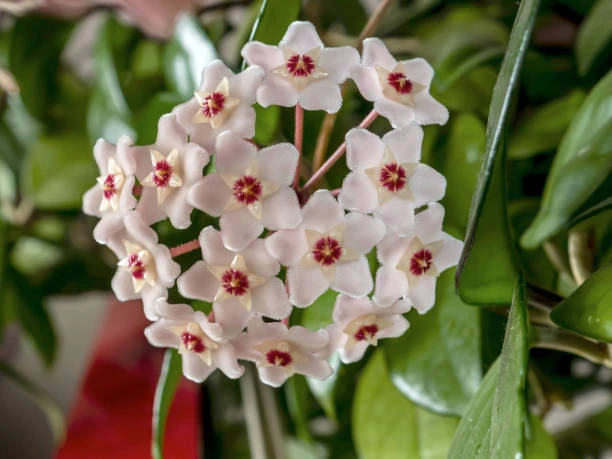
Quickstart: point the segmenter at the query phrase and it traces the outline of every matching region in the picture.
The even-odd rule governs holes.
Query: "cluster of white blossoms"
[[[101,218],[94,231],[94,238],[114,251],[120,261],[111,285],[119,300],[142,298],[146,317],[154,322],[144,331],[152,345],[179,349],[187,378],[200,382],[216,369],[235,379],[245,371],[239,360],[255,361],[262,381],[277,387],[294,373],[325,379],[332,371],[327,359],[336,351],[344,363],[360,360],[369,345],[376,345],[379,339],[401,336],[410,326],[403,315],[413,307],[423,314],[434,305],[436,276],[457,262],[462,243],[442,231],[444,208],[437,202],[445,195],[445,177],[420,161],[423,123],[445,124],[449,112],[428,94],[434,70],[421,58],[397,62],[378,38],[365,39],[362,58],[353,47],[325,48],[312,23],[294,22],[277,47],[250,41],[241,52],[250,67],[236,75],[218,60],[203,69],[202,85],[193,98],[160,119],[155,144],[137,147],[125,136],[115,145],[99,140],[93,151],[101,173],[98,183],[84,195],[84,212]],[[255,103],[309,110],[339,111],[342,101],[340,85],[352,77],[363,97],[373,102],[375,112],[389,120],[393,129],[382,138],[359,126],[346,134],[346,161],[350,171],[340,191],[319,190],[308,196],[306,184],[301,190],[295,178],[301,158],[301,141],[258,148],[251,139],[255,133]],[[151,225],[167,218],[176,229],[188,228],[194,210],[219,218],[218,228],[204,227],[194,248],[201,248],[202,258],[183,273],[172,257],[181,254],[160,244]],[[328,327],[315,331],[288,324],[293,307],[308,308],[329,288],[339,293]],[[181,296],[213,304],[209,316],[185,304],[168,304],[168,290],[176,283]],[[375,248],[380,266],[373,277],[367,256]],[[205,176],[203,171],[214,155],[214,165]]]

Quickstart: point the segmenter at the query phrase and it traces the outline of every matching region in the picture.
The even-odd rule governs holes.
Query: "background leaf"
[[[612,29],[609,24],[609,20],[612,15],[612,3],[608,0],[597,1],[581,24],[577,35],[575,48],[578,67],[580,74],[585,75],[592,66],[596,59],[605,49],[612,38]]]
[[[249,39],[249,41],[259,41],[266,44],[277,45],[280,41],[291,23],[297,19],[301,6],[301,0],[262,0],[261,7],[258,16],[253,26]]]
[[[154,459],[162,459],[164,456],[163,452],[165,427],[168,415],[177,387],[182,375],[181,357],[176,349],[168,349],[165,352],[159,379],[156,389],[153,407],[152,428],[152,437],[151,454]]]
[[[463,414],[471,398],[478,388],[482,377],[480,346],[480,311],[463,303],[454,291],[454,270],[446,270],[439,278],[436,287],[436,306],[426,314],[421,316],[414,309],[407,317],[410,323],[410,329],[400,338],[385,341],[383,346],[392,381],[397,389],[414,402],[432,411],[459,416]]]
[[[382,351],[378,351],[373,354],[359,379],[353,406],[353,436],[359,456],[365,459],[387,459],[404,457],[415,459],[425,458],[430,459],[445,458],[457,423],[454,418],[437,415],[419,407],[403,396],[393,385],[389,378]]]
[[[608,265],[595,272],[571,295],[558,304],[551,313],[551,318],[553,322],[561,327],[601,341],[612,343],[612,265]]]
[[[587,199],[609,174],[612,164],[612,70],[591,91],[576,114],[559,147],[546,182],[540,210],[536,218],[521,239],[521,244],[527,248],[534,248],[561,229],[570,220],[572,215]]]
[[[526,408],[525,403],[525,380],[528,359],[526,306],[525,301],[525,284],[522,276],[518,281],[509,315],[501,356],[488,371],[478,391],[471,401],[457,429],[449,454],[449,459],[504,458],[524,457]]]

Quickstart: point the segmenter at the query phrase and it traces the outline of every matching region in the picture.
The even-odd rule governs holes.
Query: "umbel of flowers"
[[[83,211],[100,218],[93,237],[116,253],[119,263],[111,285],[119,300],[142,299],[146,316],[153,322],[144,332],[154,346],[177,348],[182,355],[183,371],[187,378],[201,382],[217,368],[233,379],[245,372],[239,361],[255,361],[262,382],[278,387],[294,372],[323,379],[333,372],[327,360],[336,351],[344,363],[357,361],[380,339],[401,336],[410,326],[403,315],[413,307],[423,314],[434,305],[437,275],[457,263],[462,243],[442,231],[444,208],[437,202],[445,195],[445,177],[421,162],[422,124],[445,124],[449,112],[428,94],[434,70],[421,58],[397,62],[378,38],[365,39],[361,58],[354,47],[326,48],[311,23],[294,21],[277,47],[250,41],[241,52],[250,67],[236,75],[218,60],[203,69],[202,83],[194,97],[160,119],[155,144],[136,147],[128,137],[121,138],[115,146],[100,139],[93,150],[101,173],[97,183],[84,195]],[[373,110],[363,122],[346,134],[346,142],[302,185],[297,174],[301,160],[303,110],[339,111],[342,101],[340,85],[352,77],[363,97],[373,103]],[[258,147],[255,143],[255,103],[296,108],[295,142]],[[198,240],[172,250],[160,244],[151,225],[167,218],[178,231],[191,225],[191,212],[204,212],[218,219],[218,228],[203,227]],[[315,332],[289,323],[293,308],[307,308],[329,289],[339,292],[328,326]],[[349,171],[340,190],[311,189],[345,152]],[[187,304],[168,304],[168,290],[176,283],[181,296],[213,304],[209,316]],[[173,259],[185,250],[201,249],[202,259],[184,272]],[[377,116],[387,117],[393,129],[381,138],[366,129]],[[380,265],[373,278],[367,256],[374,249]],[[214,172],[202,174],[213,156]],[[284,266],[284,280],[278,276]]]

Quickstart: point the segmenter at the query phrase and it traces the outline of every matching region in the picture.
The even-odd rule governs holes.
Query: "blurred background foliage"
[[[551,435],[541,426],[553,403],[571,404],[576,396],[604,388],[609,391],[610,375],[600,364],[609,363],[612,338],[612,176],[612,52],[612,3],[608,0],[523,0],[520,5],[510,0],[406,0],[390,2],[375,32],[398,59],[422,55],[437,71],[430,91],[452,112],[447,126],[426,126],[422,160],[444,173],[447,179],[445,231],[467,241],[455,292],[454,270],[439,277],[436,306],[428,315],[407,314],[412,328],[401,338],[384,342],[359,363],[345,366],[334,360],[337,373],[325,382],[294,376],[278,394],[278,406],[271,402],[269,389],[259,387],[256,403],[264,417],[272,409],[283,421],[289,457],[437,458],[447,457],[514,457],[514,452],[536,458],[597,456],[612,444],[609,403],[591,418]],[[65,12],[47,8],[0,16],[0,334],[15,322],[48,365],[52,365],[58,340],[44,304],[48,296],[108,289],[116,260],[90,236],[96,221],[81,214],[81,197],[98,176],[91,149],[98,137],[113,142],[126,133],[142,145],[155,141],[158,118],[194,93],[203,66],[218,56],[237,72],[241,67],[240,48],[250,38],[276,45],[290,22],[297,18],[313,21],[328,46],[355,45],[377,2],[353,0],[257,1],[191,2],[189,13],[154,28],[155,3],[149,20],[126,7],[120,11],[99,6],[86,13],[87,5]],[[209,442],[207,457],[249,457],[244,421],[227,417],[228,407],[240,405],[240,383],[214,375],[202,389],[210,401],[204,433]],[[324,151],[333,150],[371,108],[349,81],[342,109],[334,120],[320,112],[305,113],[305,177],[319,161],[315,154],[322,122],[334,125]],[[258,107],[256,143],[264,145],[293,138],[293,110]],[[329,321],[336,293],[330,292],[290,320],[314,329]],[[163,222],[156,227],[163,242],[177,244],[195,238],[206,222],[199,222],[179,233]],[[169,360],[170,383],[161,384],[159,403],[168,406],[180,366]],[[339,188],[347,168],[340,161],[320,186]],[[370,128],[381,135],[391,127],[379,118]],[[268,447],[273,448],[280,432],[267,433]],[[4,363],[0,371],[12,377]]]

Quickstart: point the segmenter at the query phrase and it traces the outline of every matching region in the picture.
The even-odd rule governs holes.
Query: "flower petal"
[[[159,118],[157,135],[155,144],[162,152],[162,154],[166,155],[175,148],[187,143],[188,134],[180,124],[174,114],[166,114]]]
[[[438,201],[444,197],[446,186],[446,180],[444,176],[431,167],[425,164],[419,164],[415,170],[409,181],[409,186],[415,199],[414,206],[419,207],[425,205],[431,202]]]
[[[266,250],[283,265],[290,266],[297,264],[308,249],[308,243],[303,229],[296,229],[294,230],[284,230],[278,231],[272,234],[265,239]]]
[[[269,74],[264,80],[257,90],[257,102],[264,107],[267,107],[271,105],[277,105],[287,107],[291,107],[296,105],[298,100],[298,94],[294,87],[288,81],[283,79],[278,76]]]
[[[182,354],[181,353],[183,374],[189,379],[195,382],[200,383],[204,381],[217,367],[207,365],[199,356],[199,355],[193,352],[186,352]]]
[[[367,253],[378,243],[382,240],[386,232],[386,228],[382,221],[375,217],[366,215],[356,212],[351,212],[345,218],[344,244],[358,253],[363,254]]]
[[[310,84],[299,93],[298,97],[298,101],[305,110],[324,110],[329,113],[337,113],[342,104],[342,97],[339,85],[327,79],[323,79]]]
[[[203,259],[210,265],[229,265],[236,254],[225,247],[222,240],[221,233],[210,225],[202,230],[199,236],[199,240],[202,251]]]
[[[299,154],[295,146],[289,143],[281,143],[259,150],[258,155],[258,163],[260,167],[260,178],[265,181],[276,183],[280,185],[291,186],[296,170]]]
[[[286,380],[291,374],[286,371],[283,367],[273,366],[266,367],[262,367],[258,368],[260,380],[264,383],[273,387],[280,387]]]
[[[328,74],[331,80],[338,84],[344,83],[347,78],[351,68],[359,64],[360,57],[359,54],[355,48],[350,46],[342,46],[344,47],[324,48],[321,52],[319,64]]]
[[[122,269],[118,269],[112,279],[111,283],[111,287],[116,296],[119,301],[125,301],[140,298],[140,294],[135,292],[133,286],[132,278],[130,274],[127,270]]]
[[[180,344],[180,340],[178,336],[169,330],[169,324],[171,327],[172,321],[161,320],[145,328],[144,333],[150,344],[157,347],[178,348]]]
[[[281,49],[277,46],[268,45],[257,41],[249,42],[242,48],[241,55],[250,65],[257,65],[269,70],[270,69],[282,65],[284,62],[284,57]]]
[[[413,108],[385,98],[380,98],[374,101],[374,109],[381,115],[387,118],[391,124],[393,128],[401,128],[410,124],[415,120],[415,112]]]
[[[265,74],[264,69],[258,66],[251,66],[240,73],[231,78],[229,82],[230,93],[243,101],[248,105],[252,105],[256,99],[256,91],[262,80]]]
[[[396,59],[391,55],[382,40],[375,38],[366,38],[363,42],[362,62],[364,65],[371,66],[379,65],[390,71],[394,68],[397,63]]]
[[[388,266],[383,266],[378,269],[376,276],[376,287],[373,300],[376,304],[382,307],[387,307],[406,295],[408,287],[408,283],[405,275],[403,272]]]
[[[431,276],[421,276],[417,283],[410,289],[407,296],[411,301],[415,309],[421,314],[423,314],[430,310],[433,306],[435,302],[435,290],[437,277]]]
[[[223,331],[224,337],[230,339],[236,337],[243,331],[249,319],[253,316],[253,312],[246,310],[238,300],[232,298],[227,300],[213,303],[213,308],[215,317],[215,321],[223,326]]]
[[[229,249],[238,252],[245,248],[260,235],[264,228],[261,222],[257,219],[244,207],[238,210],[225,213],[220,217],[220,226],[224,245]]]
[[[340,205],[328,190],[318,190],[310,197],[303,209],[303,226],[310,229],[323,233],[343,222],[344,212]]]
[[[383,90],[376,71],[374,67],[368,67],[363,65],[359,65],[352,68],[350,72],[350,78],[354,81],[357,86],[359,91],[364,98],[369,101],[374,101],[382,97],[383,97]]]
[[[449,115],[448,109],[443,105],[437,101],[428,93],[423,92],[415,95],[415,111],[414,118],[416,122],[422,125],[435,124],[444,125],[448,121]]]
[[[429,86],[434,76],[434,70],[423,58],[414,58],[413,59],[401,61],[402,66],[404,70],[404,73],[408,79],[425,86]]]
[[[296,195],[292,188],[285,187],[279,190],[265,199],[262,204],[262,222],[265,227],[272,230],[283,229],[291,229],[296,227],[301,223],[302,217],[298,200]]]
[[[441,238],[443,242],[439,252],[435,256],[434,263],[439,273],[458,263],[463,247],[463,243],[459,240],[445,233],[442,233]]]
[[[213,355],[213,361],[222,372],[228,377],[234,379],[241,377],[246,369],[237,362],[234,348],[230,344],[226,344],[219,347],[219,348]]]
[[[410,201],[401,199],[397,197],[393,197],[383,204],[377,209],[376,213],[384,222],[387,227],[394,232],[400,235],[405,235],[414,229],[414,219],[415,205]]]
[[[353,171],[362,171],[369,168],[379,166],[383,156],[384,150],[384,144],[378,136],[362,128],[353,128],[346,134],[346,141],[347,149],[346,154],[347,166]]]
[[[256,239],[241,252],[249,271],[259,276],[266,277],[272,277],[277,275],[280,270],[280,266],[277,260],[276,260],[266,251],[264,239]]]
[[[372,290],[373,286],[372,275],[371,275],[368,262],[366,258],[362,256],[357,260],[347,263],[342,263],[337,266],[336,270],[336,274],[334,278],[331,282],[331,287],[335,290],[353,297],[362,297],[366,295]]]
[[[201,300],[211,302],[215,296],[220,285],[218,280],[210,273],[204,261],[198,261],[178,278],[177,283],[178,289],[181,295],[187,298]]]
[[[226,131],[219,135],[216,142],[216,148],[217,154],[215,166],[219,173],[227,173],[241,175],[245,172],[250,163],[257,153],[257,147],[250,142],[245,140],[232,132]]]
[[[311,268],[307,268],[299,266],[292,266],[287,269],[287,279],[290,302],[298,307],[305,307],[313,303],[315,299],[325,292],[329,286],[329,282],[322,272],[318,267]]]
[[[421,155],[421,148],[424,135],[423,130],[418,124],[412,123],[400,129],[396,129],[391,131],[384,136],[382,140],[393,152],[398,163],[415,163],[420,161]]]
[[[230,189],[221,178],[218,174],[214,173],[205,176],[189,189],[187,200],[190,204],[206,213],[216,217],[220,216],[223,212],[228,201],[231,197],[232,193]]]
[[[274,277],[270,279],[264,284],[259,287],[255,288],[252,292],[253,310],[259,314],[272,319],[282,319],[288,317],[291,312],[292,308],[289,302],[284,284],[279,278]]]
[[[301,54],[305,53],[315,48],[322,47],[324,46],[314,26],[311,22],[303,21],[293,21],[290,25],[284,36],[279,44],[280,47],[286,46]]]

